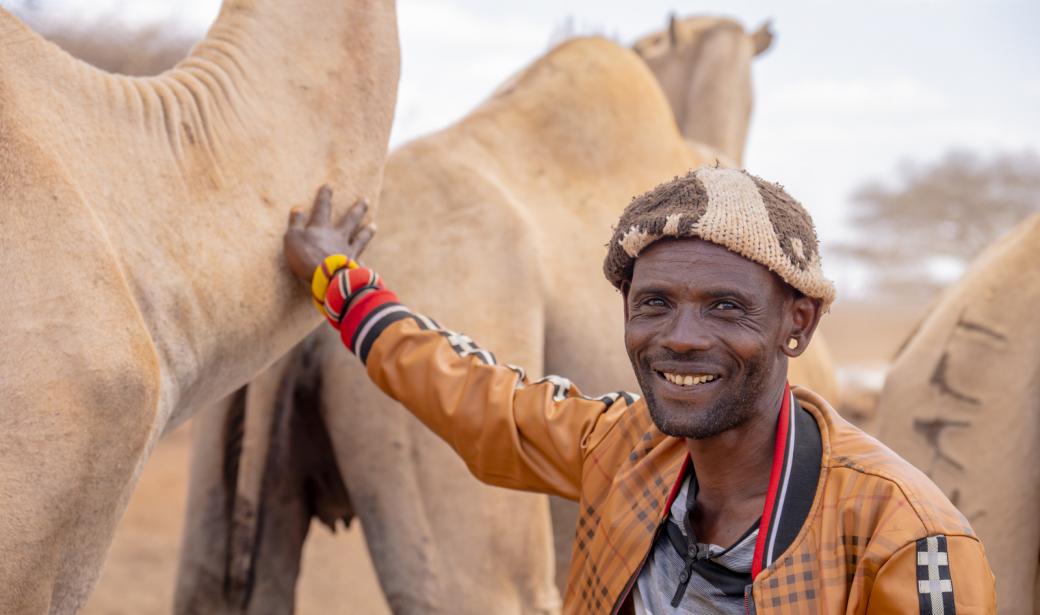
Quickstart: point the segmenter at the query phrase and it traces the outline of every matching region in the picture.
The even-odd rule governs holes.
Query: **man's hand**
[[[332,189],[324,184],[318,191],[309,219],[303,211],[295,209],[290,213],[289,227],[284,236],[284,251],[289,266],[294,275],[306,283],[310,282],[316,267],[321,264],[325,257],[334,254],[343,254],[351,258],[357,258],[374,235],[375,226],[361,224],[368,207],[364,200],[359,200],[351,207],[338,224],[333,225],[330,220]]]

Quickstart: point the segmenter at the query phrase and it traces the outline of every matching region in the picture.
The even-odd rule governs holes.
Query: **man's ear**
[[[628,296],[630,288],[630,280],[623,280],[620,286],[620,290],[623,298],[624,320],[626,322],[628,321],[629,313]]]
[[[822,305],[820,300],[800,294],[791,301],[788,309],[786,333],[782,347],[783,352],[790,358],[794,358],[800,356],[808,346],[820,321],[822,314]]]

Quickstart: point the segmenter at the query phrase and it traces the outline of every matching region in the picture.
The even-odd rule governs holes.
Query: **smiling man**
[[[589,398],[561,376],[530,381],[520,367],[499,365],[490,352],[405,307],[375,274],[342,255],[361,251],[373,232],[359,223],[364,207],[354,207],[338,228],[328,225],[329,193],[323,189],[308,223],[296,213],[286,236],[286,255],[295,274],[310,281],[317,303],[377,384],[454,447],[479,479],[498,486],[550,493],[581,501],[564,611],[570,613],[996,613],[993,579],[981,545],[963,516],[926,477],[875,440],[848,424],[819,395],[786,385],[788,360],[803,353],[835,291],[823,276],[814,226],[806,211],[780,187],[735,169],[703,168],[662,185],[634,200],[624,212],[609,245],[603,271],[624,299],[626,347],[644,398],[623,391]]]

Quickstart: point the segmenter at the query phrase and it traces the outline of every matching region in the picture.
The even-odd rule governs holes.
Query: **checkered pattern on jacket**
[[[666,518],[668,497],[679,476],[686,454],[685,445],[681,440],[665,436],[653,425],[644,402],[640,400],[619,418],[612,430],[587,455],[582,476],[580,508],[565,599],[565,612],[607,613],[637,574],[652,545],[659,525]]]

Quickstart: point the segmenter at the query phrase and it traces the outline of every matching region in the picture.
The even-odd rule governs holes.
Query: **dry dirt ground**
[[[100,582],[83,613],[87,615],[146,615],[170,613],[185,499],[190,442],[190,423],[160,442],[145,469],[117,533]],[[349,531],[333,535],[320,525],[314,526],[306,547],[297,603],[300,615],[355,613],[379,615],[390,612],[378,586],[359,526],[355,523]],[[838,304],[821,324],[844,377],[882,369],[924,312],[924,306],[910,306],[895,302],[870,304]]]

